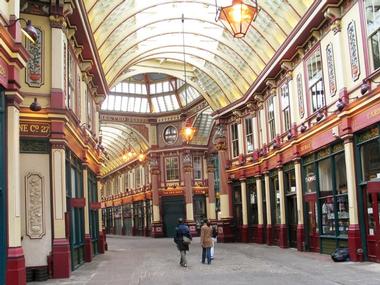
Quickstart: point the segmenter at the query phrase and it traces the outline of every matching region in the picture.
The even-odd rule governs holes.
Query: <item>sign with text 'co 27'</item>
[[[29,122],[21,121],[20,124],[20,136],[27,137],[49,137],[50,133],[50,123],[44,122]]]

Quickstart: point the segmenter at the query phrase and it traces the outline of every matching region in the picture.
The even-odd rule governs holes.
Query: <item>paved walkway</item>
[[[178,285],[183,284],[194,285],[223,284],[294,285],[307,285],[311,284],[330,285],[334,284],[347,285],[380,285],[380,264],[372,263],[354,263],[350,262],[338,263],[332,262],[329,256],[312,253],[302,253],[292,249],[283,249],[254,244],[217,244],[215,258],[211,265],[205,265],[200,262],[201,251],[198,237],[193,241],[188,258],[188,268],[179,267],[179,254],[172,239],[158,239],[134,237],[107,237],[109,251],[104,255],[97,256],[91,263],[85,264],[73,273],[70,279],[54,280],[30,283],[31,285],[38,284],[44,285],[51,284],[83,284],[114,285],[118,284],[131,285],[140,284],[153,285]]]

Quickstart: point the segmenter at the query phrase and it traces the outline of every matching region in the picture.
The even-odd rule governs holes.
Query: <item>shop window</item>
[[[379,148],[380,150],[379,135],[379,128],[375,127],[357,136],[357,141],[359,145],[361,166],[362,181],[368,181],[377,177],[378,173],[380,176],[380,153]]]
[[[322,236],[335,237],[341,237],[346,238],[347,236],[349,221],[346,168],[343,144],[339,144],[324,149],[315,154],[313,154],[305,160],[312,163],[304,166],[305,182],[306,189],[310,188],[314,188],[317,192],[319,212],[316,211],[320,217],[320,232]],[[314,176],[318,177],[318,183],[314,183],[315,181]],[[307,190],[305,192],[312,192]]]
[[[179,180],[179,162],[178,157],[168,157],[170,158],[165,158],[166,177],[166,180],[169,181],[173,181]]]
[[[137,188],[139,188],[141,185],[141,170],[140,172],[141,168],[139,167],[138,166],[135,170],[136,187]]]
[[[274,100],[272,95],[271,97],[269,97],[267,102],[268,114],[268,121],[269,129],[270,141],[272,141],[275,137],[276,133],[275,124],[275,117]]]
[[[66,100],[66,107],[74,111],[75,111],[75,97],[76,77],[76,65],[74,57],[70,50],[68,52],[68,60],[67,64],[68,76],[67,87],[68,85]]]
[[[284,189],[285,193],[295,193],[296,191],[296,183],[295,172],[294,168],[290,169],[289,170],[284,168]]]
[[[251,118],[246,118],[245,121],[246,140],[247,153],[249,153],[253,152],[254,148],[253,128],[253,119]]]
[[[258,224],[258,216],[257,197],[257,192],[256,183],[254,179],[250,179],[248,180],[247,181],[247,192],[248,198],[247,196],[248,206],[248,219],[249,225],[254,225]]]
[[[305,192],[308,193],[312,193],[316,192],[316,185],[317,187],[316,181],[316,177],[315,168],[314,164],[309,164],[304,167],[305,177]]]
[[[325,100],[323,83],[322,68],[321,54],[318,48],[309,58],[307,62],[308,81],[308,85],[311,99],[312,103],[312,111],[315,112],[319,109],[325,106]]]
[[[233,157],[237,157],[239,154],[239,144],[238,129],[238,125],[239,124],[235,123],[231,125],[231,137],[232,151],[232,155]]]
[[[289,91],[289,86],[288,82],[284,84],[283,84],[281,88],[280,87],[281,97],[281,106],[282,110],[283,122],[284,131],[288,131],[290,129],[291,125],[290,110]]]
[[[201,180],[202,178],[202,157],[198,156],[194,156],[193,159],[193,165],[194,179],[197,180]]]
[[[205,196],[195,195],[193,199],[194,211],[193,209],[194,216],[194,220],[196,224],[197,230],[201,230],[200,229],[203,224],[204,219],[207,217],[206,209]]]
[[[366,8],[365,9],[366,13],[367,25],[367,31],[370,50],[372,56],[372,60],[373,68],[376,69],[380,67],[380,21],[379,23],[380,15],[380,4],[378,0],[366,0],[365,3]]]

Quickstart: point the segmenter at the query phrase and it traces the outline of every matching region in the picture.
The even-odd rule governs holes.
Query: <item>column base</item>
[[[304,251],[304,225],[302,224],[298,224],[297,227],[297,250],[300,251]]]
[[[105,229],[101,230],[103,231],[104,243],[105,252],[106,251],[108,251],[108,243],[107,242]]]
[[[222,243],[233,242],[234,242],[234,235],[232,231],[231,224],[231,218],[226,218],[224,219],[223,219],[217,223],[218,227],[218,234],[217,241]]]
[[[68,278],[70,277],[71,269],[71,258],[70,245],[68,240],[63,238],[61,239],[54,239],[53,242],[52,254],[53,270],[53,278]]]
[[[265,242],[264,234],[265,230],[265,229],[263,224],[258,224],[257,229],[257,233],[256,242],[260,244],[266,243]]]
[[[280,227],[280,231],[279,246],[282,248],[287,248],[288,246],[288,228],[286,224],[281,224]]]
[[[160,222],[154,222],[152,223],[151,232],[151,237],[154,238],[160,238],[164,236],[163,227],[162,223]]]
[[[351,224],[353,225],[349,225],[348,232],[348,244],[349,254],[351,261],[363,261],[363,253],[361,239],[360,232],[360,228],[358,224]]]
[[[271,224],[267,224],[267,228],[266,232],[267,236],[266,237],[266,244],[269,245],[273,245],[273,229]]]
[[[244,243],[248,243],[249,239],[248,238],[248,225],[242,225],[241,228],[241,242]]]
[[[84,258],[85,262],[91,262],[92,260],[92,255],[93,257],[92,250],[92,243],[91,236],[89,234],[85,234],[85,238],[84,236],[85,241],[85,245],[84,250],[85,250],[84,254]]]
[[[98,245],[98,251],[100,254],[104,254],[105,252],[105,233],[102,231],[99,232]]]
[[[25,258],[24,256],[22,247],[10,247],[9,249],[8,247],[7,261],[6,284],[22,285],[26,284],[26,275]]]
[[[197,230],[196,227],[196,223],[194,221],[190,221],[186,220],[185,223],[186,224],[188,225],[190,233],[192,237],[197,237],[199,235]]]

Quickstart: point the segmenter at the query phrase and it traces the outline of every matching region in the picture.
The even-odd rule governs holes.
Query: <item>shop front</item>
[[[83,173],[81,161],[68,149],[66,151],[66,193],[67,201],[68,227],[67,225],[70,240],[71,262],[72,270],[74,270],[82,264],[84,263],[84,250],[85,246],[84,235],[84,210],[85,202],[83,190]]]
[[[280,202],[279,179],[277,170],[274,170],[269,173],[270,197],[271,206],[270,211],[271,211],[272,239],[272,244],[280,246],[280,231],[281,219]]]
[[[242,232],[243,219],[242,214],[243,216],[242,210],[242,206],[241,187],[240,182],[234,182],[232,186],[232,196],[233,216],[233,220],[232,227],[234,228],[233,233],[234,231],[234,240],[237,242],[241,242]]]
[[[132,205],[130,202],[129,204],[125,204],[122,206],[123,224],[122,233],[123,235],[132,236],[133,232],[133,228],[132,217],[133,217],[132,210]]]
[[[144,203],[143,201],[133,202],[134,225],[133,230],[133,235],[138,236],[144,236],[144,231],[145,225],[144,221],[145,217],[144,209],[145,211]]]
[[[92,171],[88,171],[88,195],[89,199],[88,203],[89,207],[89,214],[90,232],[92,247],[93,252],[92,250],[93,255],[97,255],[99,253],[98,249],[99,231],[99,218],[98,211],[100,206],[98,203],[98,193],[96,175]]]
[[[294,163],[290,163],[285,165],[284,165],[283,169],[284,173],[284,188],[285,198],[286,216],[286,220],[288,231],[288,243],[289,247],[297,248],[297,226],[298,222],[297,213],[297,204],[296,189],[296,185],[295,170]]]
[[[344,148],[343,143],[338,143],[321,150],[308,156],[303,159],[304,196],[305,206],[305,241],[307,250],[329,254],[339,247],[347,247],[349,220],[346,170]]]
[[[252,178],[248,178],[250,179],[247,179],[247,200],[248,206],[247,204],[248,216],[248,240],[251,242],[258,242],[258,205],[256,181]]]
[[[357,173],[359,185],[359,204],[364,205],[360,208],[362,240],[362,246],[365,258],[370,261],[380,262],[380,178],[380,135],[379,126],[376,125],[360,133],[355,136],[356,148]]]
[[[194,220],[196,224],[196,228],[199,235],[200,234],[200,230],[202,225],[203,225],[203,221],[207,218],[206,204],[206,200],[204,195],[194,195],[193,198],[193,206],[194,216]]]

